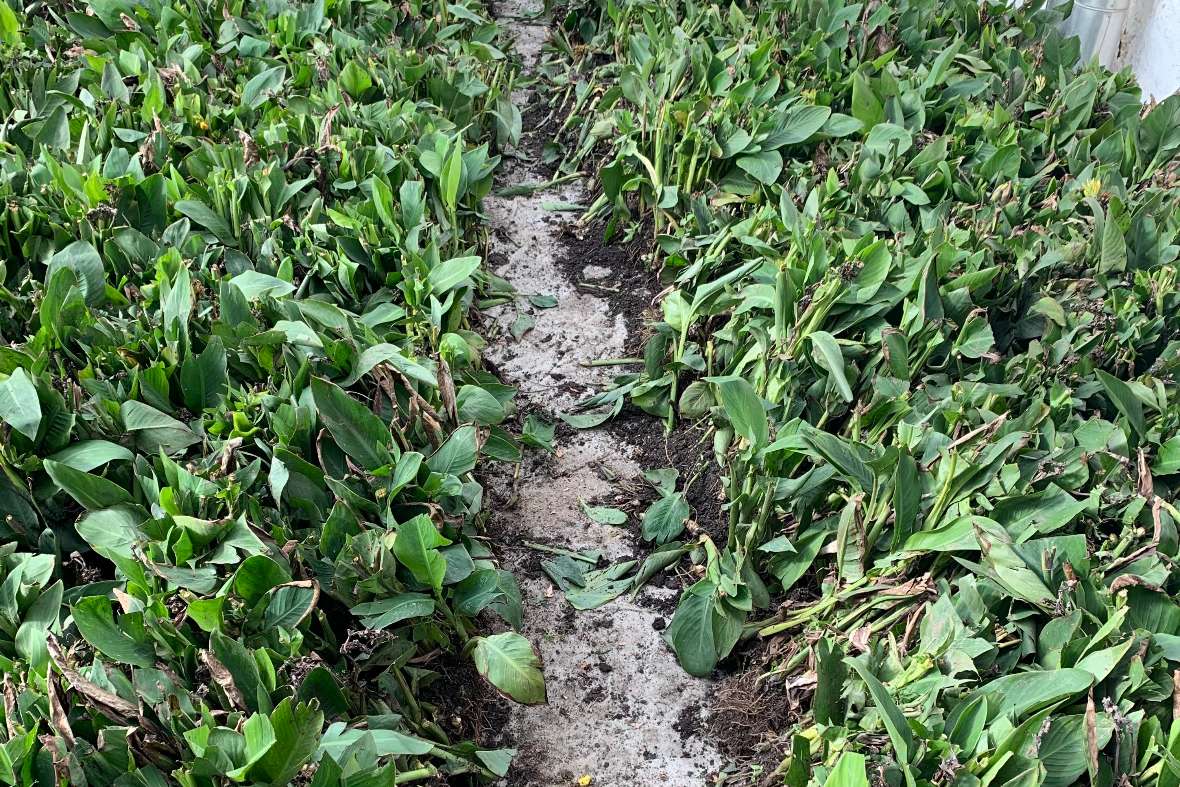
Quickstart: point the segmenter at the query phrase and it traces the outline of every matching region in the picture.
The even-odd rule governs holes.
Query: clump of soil
[[[452,740],[471,740],[481,747],[492,748],[498,745],[510,714],[510,702],[498,694],[479,674],[471,660],[454,653],[444,653],[425,666],[439,675],[424,686],[420,698],[421,703],[431,705],[436,709],[435,720]]]
[[[786,656],[777,642],[757,642],[726,660],[734,665],[735,671],[720,681],[712,691],[710,710],[705,723],[710,738],[729,761],[739,766],[744,773],[751,774],[749,781],[733,783],[750,787],[767,787],[781,783],[781,775],[776,775],[776,770],[790,754],[790,730],[799,720],[814,688],[813,676],[809,673],[785,677],[781,675],[767,676],[768,671]]]

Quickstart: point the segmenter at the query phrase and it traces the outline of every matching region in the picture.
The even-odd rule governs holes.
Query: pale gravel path
[[[681,723],[694,720],[705,700],[708,684],[685,674],[660,636],[664,615],[623,597],[597,610],[575,613],[538,569],[541,555],[520,544],[527,539],[577,549],[600,549],[609,560],[633,553],[631,539],[624,529],[588,522],[578,501],[613,493],[618,487],[603,476],[629,480],[639,474],[635,448],[604,431],[588,431],[557,441],[555,455],[526,458],[516,508],[496,513],[502,558],[521,580],[526,612],[524,633],[540,648],[544,661],[550,704],[538,707],[514,706],[503,744],[519,749],[517,764],[504,784],[514,787],[564,787],[589,774],[595,787],[702,786],[719,761],[715,751],[704,741],[680,734]],[[506,306],[492,312],[501,334],[486,351],[506,381],[519,387],[521,400],[557,413],[574,402],[566,384],[597,386],[609,379],[609,369],[584,369],[582,360],[622,356],[628,331],[621,315],[612,315],[605,300],[577,290],[557,264],[562,254],[561,225],[575,218],[542,210],[543,200],[579,201],[583,196],[582,184],[570,184],[566,189],[517,198],[487,198],[484,203],[493,231],[492,249],[506,260],[496,271],[523,293],[554,294],[559,304],[551,309],[528,308],[537,324],[518,342],[507,333],[517,310]],[[527,19],[535,6],[528,0],[511,0],[496,7],[528,69],[536,63],[549,30],[544,21]],[[509,164],[499,185],[546,179],[533,165]],[[649,600],[675,591],[646,589]],[[602,277],[604,271],[587,269],[586,278]],[[515,97],[522,108],[530,96],[525,92]]]

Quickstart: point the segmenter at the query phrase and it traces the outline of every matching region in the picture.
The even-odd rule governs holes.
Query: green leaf
[[[241,729],[244,740],[244,749],[245,761],[242,765],[226,772],[228,776],[235,781],[244,781],[251,768],[275,747],[276,741],[275,733],[269,717],[263,714],[255,714],[246,720]]]
[[[1099,263],[1098,268],[1100,272],[1122,271],[1126,269],[1128,257],[1127,245],[1118,222],[1108,215],[1103,225]]]
[[[478,637],[473,640],[472,658],[479,673],[500,692],[515,701],[527,705],[544,704],[547,700],[546,692],[540,657],[526,638],[514,632],[506,632],[484,637]]]
[[[968,358],[977,359],[992,351],[995,341],[992,329],[985,313],[978,311],[972,313],[966,320],[960,333],[954,344],[955,351]]]
[[[846,664],[854,669],[865,684],[878,709],[881,720],[889,735],[898,762],[908,764],[916,750],[912,732],[906,719],[884,686],[859,659],[846,659]]]
[[[334,722],[324,732],[319,742],[318,752],[339,762],[354,745],[365,739],[371,741],[374,756],[423,756],[434,750],[434,744],[429,741],[389,729],[375,729],[347,728],[344,722]]]
[[[256,554],[249,557],[240,564],[234,574],[234,591],[251,606],[256,604],[272,589],[291,580],[289,570],[266,554]]]
[[[149,454],[155,454],[161,451],[170,455],[176,453],[201,440],[186,424],[142,402],[130,400],[121,405],[120,412],[124,428],[133,435],[138,449]]]
[[[809,427],[803,433],[804,441],[817,455],[831,464],[846,478],[857,483],[863,491],[869,491],[873,488],[874,473],[867,463],[865,453],[859,444],[845,440],[836,435]]]
[[[105,478],[77,470],[67,465],[47,458],[43,464],[45,470],[56,485],[68,494],[89,511],[96,511],[131,502],[131,495],[124,488]]]
[[[980,177],[990,181],[1010,181],[1018,178],[1021,162],[1021,148],[1016,143],[999,147],[984,163],[980,169]]]
[[[303,583],[291,583],[280,586],[271,591],[269,600],[263,618],[263,626],[268,630],[280,628],[292,629],[297,627],[313,609],[318,593],[308,580]]]
[[[1180,472],[1180,433],[1167,441],[1159,445],[1152,468],[1153,475],[1169,475]]]
[[[1125,382],[1100,369],[1095,372],[1097,377],[1114,405],[1127,420],[1139,438],[1146,436],[1146,425],[1143,413],[1142,404]]]
[[[18,18],[6,2],[0,2],[0,42],[9,45],[15,46],[21,44],[21,28]]]
[[[441,185],[444,204],[453,213],[457,208],[458,198],[463,171],[462,142],[457,138],[452,144],[452,148],[444,165],[441,175]]]
[[[308,760],[315,754],[319,745],[324,715],[318,708],[304,703],[296,703],[290,696],[280,702],[269,715],[269,721],[272,728],[274,745],[267,747],[264,755],[255,759],[254,764],[246,772],[251,780],[276,786],[288,785]]]
[[[210,634],[209,642],[214,656],[225,668],[245,703],[247,710],[264,713],[271,708],[269,696],[264,687],[259,669],[259,664],[251,651],[245,645],[218,632]]]
[[[765,150],[754,154],[742,156],[737,159],[737,165],[765,186],[775,183],[782,171],[783,163],[781,155],[775,150]]]
[[[774,142],[783,146],[801,143],[807,140],[823,128],[831,116],[831,108],[824,106],[806,106],[795,108],[787,115],[784,128],[774,138]]]
[[[340,387],[326,380],[316,377],[311,380],[311,388],[319,417],[343,451],[359,463],[364,469],[373,470],[390,464],[395,460],[390,452],[392,437],[388,428],[370,409],[354,399]]]
[[[707,677],[721,658],[728,654],[736,643],[741,631],[741,619],[722,607],[718,595],[718,586],[709,579],[702,579],[691,587],[682,595],[666,634],[667,640],[677,656],[680,664],[689,674],[699,677]]]
[[[352,98],[358,99],[373,86],[372,78],[368,71],[354,60],[349,60],[340,73],[340,84]]]
[[[138,527],[145,519],[143,512],[135,507],[128,505],[121,505],[113,508],[92,511],[81,518],[75,526],[78,533],[90,546],[105,555],[108,551],[128,557],[132,555],[132,547],[141,537]]]
[[[250,79],[243,89],[241,97],[241,105],[252,110],[256,109],[275,95],[281,93],[285,80],[285,67],[280,65],[266,69]]]
[[[824,782],[824,787],[869,787],[869,782],[867,776],[867,766],[865,756],[856,752],[844,751]]]
[[[230,244],[234,242],[235,236],[231,228],[221,216],[202,201],[195,199],[179,200],[175,205],[177,211],[199,225],[209,230],[223,243]]]
[[[682,494],[677,493],[664,496],[654,502],[643,515],[641,531],[643,539],[663,545],[673,540],[682,532],[690,512],[689,505]]]
[[[31,441],[35,441],[42,418],[42,412],[36,389],[24,369],[18,367],[4,380],[0,383],[0,418],[18,432],[24,435]]]
[[[837,390],[846,402],[853,402],[853,394],[845,373],[843,356],[835,339],[831,334],[824,331],[813,331],[809,336],[813,348],[816,352],[815,362],[828,373]]]
[[[153,667],[156,659],[155,651],[151,644],[133,638],[117,625],[112,614],[110,601],[102,596],[88,596],[77,601],[70,610],[75,624],[85,640],[103,655],[113,660],[139,667]]]
[[[816,689],[812,705],[816,722],[824,724],[842,724],[844,720],[844,711],[842,695],[848,671],[843,652],[836,640],[825,637],[815,644],[816,661]]]
[[[860,70],[852,75],[852,96],[851,110],[852,116],[863,124],[863,128],[867,131],[885,119],[884,107],[872,88],[867,77]]]
[[[1084,670],[1076,669],[1059,669],[1003,675],[976,689],[976,695],[987,697],[991,718],[1002,715],[1018,720],[1027,713],[1046,707],[1061,700],[1076,696],[1086,691],[1093,683],[1093,676]]]
[[[442,587],[447,568],[446,560],[437,548],[448,545],[452,542],[442,536],[428,515],[421,514],[399,525],[393,547],[394,554],[400,563],[408,568],[417,581],[438,590]]]
[[[427,461],[427,465],[431,471],[443,474],[461,475],[474,469],[478,453],[476,444],[477,432],[474,426],[462,426],[454,431],[448,438]]]
[[[1086,739],[1085,718],[1082,713],[1064,716],[1052,716],[1048,732],[1039,736],[1039,744],[1034,752],[1028,752],[1041,761],[1045,768],[1045,777],[1041,787],[1068,787],[1073,784],[1086,772],[1088,759]],[[1114,725],[1106,713],[1096,714],[1096,743],[1099,750],[1105,748],[1112,736]]]
[[[47,264],[46,281],[50,280],[57,269],[68,268],[76,274],[85,302],[89,307],[104,303],[106,285],[104,268],[102,258],[91,244],[85,241],[75,241],[54,254]]]
[[[589,505],[584,501],[579,501],[583,512],[593,521],[599,524],[616,525],[621,525],[625,524],[627,520],[627,513],[614,507],[593,506]]]
[[[495,775],[503,777],[507,775],[510,766],[513,758],[517,755],[517,750],[513,749],[498,749],[496,750],[477,750],[475,754],[482,764],[490,770]]]
[[[48,459],[83,472],[87,472],[114,461],[131,461],[134,456],[131,451],[120,445],[104,440],[86,440],[74,444],[52,455]]]
[[[437,387],[437,380],[432,372],[412,359],[400,348],[392,344],[380,343],[365,349],[359,356],[353,373],[341,383],[346,387],[350,387],[381,363],[388,363],[400,372],[411,379],[416,380],[432,387]]]
[[[479,269],[482,261],[478,256],[463,257],[451,259],[440,263],[430,270],[428,277],[428,283],[434,295],[441,296],[466,280]]]
[[[249,301],[257,300],[263,297],[280,298],[295,291],[295,286],[289,282],[272,276],[251,270],[246,270],[229,280],[242,294]]]
[[[214,336],[199,355],[189,355],[181,366],[181,374],[182,392],[186,407],[194,412],[216,407],[228,390],[227,353],[220,337]]]
[[[435,601],[428,596],[418,593],[402,593],[378,601],[366,602],[351,607],[352,614],[361,618],[363,626],[373,629],[383,629],[408,619],[431,616],[435,608]],[[468,614],[479,614],[477,610]]]
[[[736,376],[704,378],[707,382],[712,383],[716,389],[726,415],[733,425],[736,432],[750,442],[755,451],[766,445],[769,438],[769,423],[762,401],[748,381]]]

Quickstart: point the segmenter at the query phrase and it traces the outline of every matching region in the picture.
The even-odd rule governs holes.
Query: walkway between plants
[[[597,787],[704,784],[707,771],[716,767],[716,753],[695,735],[707,684],[686,675],[660,637],[675,591],[647,587],[635,602],[625,595],[601,608],[576,613],[540,569],[540,562],[554,555],[529,547],[529,543],[574,550],[599,550],[607,562],[635,554],[629,528],[590,522],[580,503],[618,494],[640,473],[635,448],[605,431],[559,432],[551,455],[532,452],[515,484],[505,478],[497,491],[495,528],[504,564],[518,575],[525,601],[525,635],[538,646],[544,661],[550,703],[536,707],[514,706],[504,742],[520,751],[507,783],[517,787],[555,787],[576,784],[587,774]],[[487,352],[505,381],[521,389],[518,401],[523,411],[543,413],[549,419],[609,377],[610,368],[586,368],[583,361],[623,356],[628,330],[621,315],[612,315],[608,300],[580,290],[567,273],[572,263],[584,280],[604,273],[568,260],[562,236],[577,215],[546,210],[545,203],[582,201],[583,184],[575,183],[528,196],[485,199],[493,235],[491,250],[494,272],[510,281],[520,294],[555,296],[556,307],[538,308],[522,298],[519,305],[536,323],[519,338],[518,309],[508,305],[493,312],[501,336]],[[529,72],[537,63],[549,29],[528,0],[498,5],[499,14]],[[537,159],[522,153],[522,159],[505,166],[500,188],[546,180]],[[523,150],[539,150],[544,141],[530,124],[531,88],[514,97],[525,116]]]

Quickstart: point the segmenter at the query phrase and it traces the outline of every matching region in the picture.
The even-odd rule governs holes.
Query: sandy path
[[[635,553],[628,529],[591,523],[580,510],[580,501],[614,493],[619,483],[639,474],[635,448],[604,431],[588,431],[557,440],[555,455],[527,457],[518,485],[519,501],[513,509],[498,511],[495,524],[502,559],[521,581],[526,610],[525,633],[542,650],[550,702],[537,708],[514,707],[504,743],[520,750],[516,766],[505,783],[514,787],[560,787],[589,774],[598,787],[688,786],[706,784],[706,774],[717,766],[715,751],[691,734],[708,685],[683,673],[660,636],[668,618],[651,603],[675,592],[649,587],[638,604],[624,596],[597,610],[576,613],[538,568],[543,555],[522,545],[524,541],[601,551],[608,561]],[[578,290],[559,264],[565,254],[560,236],[563,223],[574,221],[577,214],[545,212],[542,201],[580,201],[584,197],[582,184],[530,196],[484,200],[493,232],[492,253],[504,262],[495,270],[524,294],[549,294],[559,299],[556,308],[541,309],[521,304],[535,318],[535,327],[516,342],[507,331],[518,313],[512,306],[491,313],[502,330],[487,354],[507,382],[520,387],[520,404],[558,413],[574,402],[570,387],[597,386],[609,378],[609,370],[582,367],[583,360],[623,356],[628,327],[603,299]],[[497,4],[497,10],[528,70],[536,64],[548,32],[545,21],[531,18],[535,7],[525,0]],[[546,180],[535,162],[510,162],[499,186]],[[515,96],[521,108],[530,100],[529,90]]]

